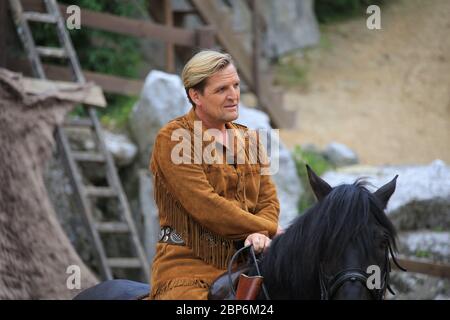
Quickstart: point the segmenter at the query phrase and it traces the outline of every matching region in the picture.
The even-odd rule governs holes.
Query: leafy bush
[[[143,60],[138,39],[133,37],[103,31],[89,28],[83,26],[83,16],[81,16],[81,30],[69,30],[70,36],[79,59],[82,68],[88,70],[113,75],[132,78],[137,78],[139,74],[139,69]],[[61,0],[58,2],[69,4],[77,5],[81,8],[123,16],[134,17],[138,17],[142,16],[142,10],[146,10],[147,1],[143,0],[130,1],[108,0]],[[99,113],[108,123],[123,124],[124,112],[131,110],[130,101],[135,101],[135,98],[116,94],[105,94],[108,104],[107,109],[99,109]],[[36,43],[51,46],[59,46],[58,38],[53,25],[43,24],[34,24],[32,29]],[[53,64],[68,65],[66,62],[53,59],[49,61]],[[82,114],[81,109],[77,108],[73,113],[78,115]]]
[[[415,255],[416,257],[421,258],[429,258],[431,257],[431,253],[429,251],[425,250],[418,250],[420,249],[416,250]]]
[[[112,130],[119,131],[127,128],[128,120],[129,115],[134,105],[138,101],[139,97],[136,96],[112,95],[116,102],[115,107],[111,108],[109,105],[108,110],[98,110],[101,117],[100,119],[103,125]]]

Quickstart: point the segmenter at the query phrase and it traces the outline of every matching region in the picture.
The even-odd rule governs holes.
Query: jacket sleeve
[[[179,141],[171,141],[171,130],[161,130],[157,137],[154,145],[152,158],[153,164],[161,175],[168,188],[178,200],[187,212],[200,224],[212,232],[225,238],[232,240],[240,240],[245,239],[250,233],[265,231],[271,234],[276,234],[277,223],[271,219],[267,219],[267,214],[264,213],[259,216],[243,210],[235,204],[216,193],[206,177],[201,164],[184,163],[176,164],[172,161],[171,156],[172,152]]]
[[[280,206],[276,191],[276,188],[273,182],[270,175],[261,175],[259,193],[257,202],[255,210],[255,216],[260,217],[266,220],[271,222],[277,226],[278,226],[278,222],[280,209]],[[276,232],[276,228],[274,232],[271,232],[274,230],[269,231],[269,237],[273,237]]]
[[[280,204],[277,195],[276,187],[269,173],[270,162],[267,154],[267,150],[261,142],[259,135],[258,134],[256,142],[258,144],[259,158],[260,165],[261,165],[259,193],[257,201],[254,212],[256,216],[260,217],[272,222],[278,226],[278,222],[280,210]],[[275,233],[270,232],[269,237],[274,237]]]

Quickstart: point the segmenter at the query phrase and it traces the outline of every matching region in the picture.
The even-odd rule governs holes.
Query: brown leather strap
[[[263,276],[252,276],[250,277],[242,273],[239,277],[238,287],[236,291],[236,300],[255,300],[260,292],[263,281]]]

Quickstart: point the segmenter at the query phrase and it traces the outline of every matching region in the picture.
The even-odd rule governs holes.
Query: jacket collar
[[[194,121],[201,121],[202,125],[202,136],[203,146],[211,143],[212,137],[208,134],[207,129],[201,120],[197,115],[193,107],[192,107],[186,115],[186,119],[187,119],[189,123],[191,128],[194,128]],[[246,141],[248,144],[248,137],[246,137],[242,131],[243,130],[230,121],[225,124],[226,129],[234,129],[234,135],[238,138],[237,148],[236,152],[240,152],[246,145]]]

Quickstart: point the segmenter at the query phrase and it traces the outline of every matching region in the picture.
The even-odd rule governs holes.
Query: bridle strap
[[[353,269],[347,269],[349,270],[344,270],[335,280],[330,288],[330,296],[332,297],[343,284],[348,281],[360,281],[365,287],[368,277],[359,270]]]
[[[253,245],[248,245],[236,251],[230,260],[228,264],[228,268],[227,269],[229,286],[233,296],[236,296],[236,292],[235,292],[231,274],[232,266],[234,262],[239,255],[239,254],[248,249],[250,250],[250,254],[253,261],[256,269],[257,275],[262,277],[260,271],[258,264],[258,261],[255,254],[253,247]],[[270,300],[266,286],[262,282],[262,287],[264,295],[266,299],[266,300]]]
[[[319,280],[322,300],[326,300],[331,299],[343,284],[347,281],[360,281],[365,286],[367,286],[368,274],[361,269],[355,268],[346,269],[340,272],[333,277],[330,282],[331,284],[329,290],[324,278],[325,278],[325,274],[323,270],[322,264],[320,264],[319,273]],[[386,259],[383,283],[382,288],[369,290],[372,296],[376,299],[382,299],[387,288],[391,294],[396,295],[389,284],[391,268],[389,254],[392,256],[392,260],[401,271],[408,271],[399,265],[396,259],[391,246],[389,242],[385,255]]]
[[[367,284],[368,277],[367,273],[360,269],[352,268],[346,269],[340,272],[332,278],[330,288],[328,289],[324,279],[324,274],[322,265],[320,266],[319,281],[320,281],[321,297],[322,300],[327,300],[332,298],[343,284],[348,281],[360,281],[365,287]],[[375,294],[372,291],[369,292],[373,295]],[[375,298],[379,298],[376,295]]]
[[[320,262],[319,269],[319,279],[321,296],[321,300],[327,300],[329,299],[328,295],[328,291],[324,280],[324,274],[322,265]]]
[[[389,252],[388,254],[387,252],[388,273],[387,278],[389,280],[389,274],[391,270],[391,267],[389,258],[389,254],[390,252],[390,254],[395,265],[402,271],[407,272],[407,269],[406,269],[401,266],[400,265],[396,259],[395,254],[394,256],[393,252],[390,242],[388,245]],[[388,280],[386,286],[388,291],[393,295],[395,295],[395,293],[389,283],[389,281]]]

